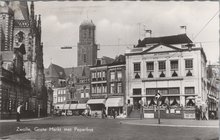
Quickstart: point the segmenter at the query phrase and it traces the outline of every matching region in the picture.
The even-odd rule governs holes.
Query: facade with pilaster
[[[140,109],[140,101],[141,99],[144,106],[149,109],[154,109],[156,102],[155,95],[158,91],[162,96],[162,97],[159,103],[162,106],[170,108],[174,108],[171,112],[174,114],[175,107],[192,107],[192,111],[197,103],[198,102],[205,102],[207,99],[207,93],[203,87],[206,80],[206,58],[205,54],[203,50],[200,46],[196,46],[192,48],[186,47],[193,42],[188,38],[186,34],[182,34],[178,35],[161,37],[152,37],[146,38],[138,43],[134,48],[126,51],[126,76],[127,80],[126,87],[126,103],[129,103],[133,105],[136,110]],[[184,117],[195,117],[195,113],[188,114],[192,115]]]

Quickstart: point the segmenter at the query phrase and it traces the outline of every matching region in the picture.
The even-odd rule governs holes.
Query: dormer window
[[[96,60],[96,65],[98,65],[96,66],[101,65],[101,60],[97,59],[99,60]]]

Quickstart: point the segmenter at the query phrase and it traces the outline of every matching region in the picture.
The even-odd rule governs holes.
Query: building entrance
[[[140,109],[140,105],[139,101],[141,100],[141,97],[134,97],[133,100],[134,108],[135,110],[139,110]]]

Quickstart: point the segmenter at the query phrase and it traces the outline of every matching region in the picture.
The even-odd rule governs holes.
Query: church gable
[[[167,52],[178,51],[182,49],[169,45],[159,44],[155,45],[148,49],[142,52],[145,53],[154,53],[163,52]]]

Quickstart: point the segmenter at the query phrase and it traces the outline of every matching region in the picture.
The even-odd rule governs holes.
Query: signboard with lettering
[[[195,113],[184,113],[184,118],[189,119],[195,119]]]
[[[154,113],[144,113],[144,118],[154,118]]]
[[[197,106],[201,106],[202,104],[202,100],[200,96],[199,96],[195,98],[195,103]]]

